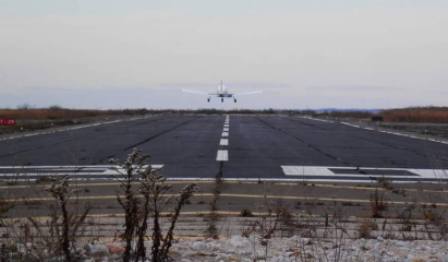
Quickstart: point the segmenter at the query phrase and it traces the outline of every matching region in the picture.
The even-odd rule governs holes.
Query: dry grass
[[[424,123],[422,122],[431,123],[448,123],[448,107],[423,107],[421,108],[412,108],[400,109],[386,110],[382,112],[382,116],[386,122],[419,122]]]
[[[448,123],[448,107],[411,107],[409,108],[404,108],[384,110],[377,114],[373,111],[359,110],[354,110],[324,111],[322,112],[310,110],[304,111],[293,111],[288,113],[293,114],[297,114],[310,115],[315,117],[319,117],[341,119],[356,119],[363,120],[372,119],[375,117],[381,117],[384,122],[400,122],[423,123]]]
[[[125,110],[86,110],[68,109],[57,107],[53,107],[49,108],[32,108],[4,109],[0,109],[0,118],[16,120],[17,125],[9,126],[0,126],[0,134],[6,134],[20,132],[32,131],[64,126],[87,123],[103,119],[107,119],[131,116],[135,116],[147,114],[152,112],[145,109]]]
[[[84,118],[103,116],[120,115],[127,115],[142,114],[146,112],[146,109],[130,110],[85,110],[67,109],[56,107],[51,108],[21,109],[0,109],[0,118],[6,118],[18,120],[66,120]]]
[[[341,110],[343,111],[332,111],[317,113],[311,114],[320,117],[339,118],[344,118],[363,119],[370,119],[373,115],[374,117],[374,113],[368,111],[362,110],[349,110],[345,111]]]

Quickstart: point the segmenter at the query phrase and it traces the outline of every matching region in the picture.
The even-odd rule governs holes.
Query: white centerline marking
[[[220,142],[220,146],[228,146],[229,144],[229,140],[227,139],[221,139]]]
[[[229,144],[229,138],[228,140],[229,132],[229,115],[226,115],[226,117],[224,123],[223,131],[221,136],[222,136],[219,143],[220,146],[228,146]],[[217,154],[216,161],[223,162],[228,161],[229,159],[229,155],[228,150],[221,150],[223,149],[219,150],[218,149]]]
[[[216,161],[224,162],[222,161],[228,161],[228,150],[218,150],[217,155]]]

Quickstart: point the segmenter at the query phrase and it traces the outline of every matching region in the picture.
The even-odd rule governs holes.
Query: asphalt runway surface
[[[134,147],[151,156],[151,164],[163,165],[162,174],[170,178],[214,178],[220,171],[224,179],[332,179],[364,181],[386,176],[398,181],[416,181],[420,180],[435,181],[441,179],[448,180],[448,145],[440,143],[390,134],[348,126],[341,123],[321,121],[291,116],[243,115],[170,115],[157,115],[144,119],[109,124],[79,129],[0,141],[0,178],[14,171],[18,166],[28,166],[27,172],[58,173],[64,168],[74,176],[89,178],[105,176],[111,158],[124,160]],[[44,171],[34,171],[42,166],[46,166]],[[22,174],[25,169],[19,169]]]

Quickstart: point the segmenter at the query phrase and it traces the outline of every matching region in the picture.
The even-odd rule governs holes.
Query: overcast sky
[[[308,0],[225,0],[177,0],[0,0],[0,107],[12,107],[25,103],[37,106],[58,105],[70,107],[110,108],[137,107],[160,108],[317,108],[328,107],[351,108],[376,108],[424,105],[448,105],[448,0]],[[207,103],[205,97],[181,93],[179,89],[186,88],[213,91],[220,80],[224,80],[231,91],[244,92],[260,89],[266,90],[263,94],[241,97],[238,104]]]

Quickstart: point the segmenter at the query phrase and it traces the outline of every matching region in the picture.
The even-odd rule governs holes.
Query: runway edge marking
[[[305,117],[300,117],[300,118],[322,122],[337,124],[337,123],[354,128],[356,128],[369,131],[375,131],[377,132],[386,134],[399,136],[408,138],[420,140],[433,142],[448,145],[448,140],[439,139],[433,138],[427,138],[416,135],[397,132],[375,128],[367,126],[364,126],[344,121],[337,121],[321,119],[312,117],[304,116]]]

